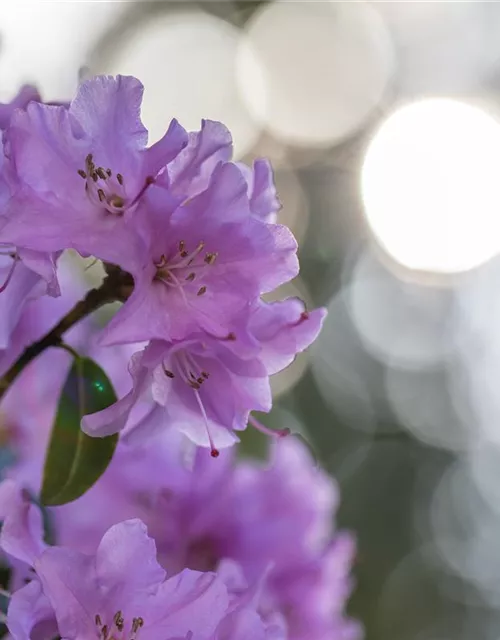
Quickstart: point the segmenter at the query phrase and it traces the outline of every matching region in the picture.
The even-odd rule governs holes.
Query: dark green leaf
[[[102,475],[111,461],[118,439],[117,435],[100,438],[92,438],[83,433],[80,428],[81,416],[105,409],[116,401],[116,395],[110,382],[103,370],[92,360],[85,358],[79,358],[74,361],[62,391],[56,418],[46,456],[41,497],[42,504],[51,506],[60,505],[73,501],[85,493]]]

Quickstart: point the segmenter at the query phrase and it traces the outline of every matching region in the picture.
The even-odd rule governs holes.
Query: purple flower
[[[33,628],[42,625],[53,630],[55,621],[57,633],[67,640],[82,640],[86,638],[109,638],[118,637],[128,640],[159,640],[266,640],[266,627],[257,614],[248,595],[231,596],[223,579],[211,572],[203,573],[187,569],[169,578],[157,561],[155,542],[148,536],[146,526],[140,520],[134,519],[116,524],[106,532],[94,553],[89,555],[63,547],[49,547],[41,550],[33,559],[34,578],[29,584],[14,593],[8,609],[7,624],[14,640],[29,640]]]
[[[237,163],[244,175],[248,186],[248,195],[250,202],[250,207],[253,215],[260,219],[271,223],[276,221],[277,214],[281,207],[281,203],[277,195],[272,168],[268,159],[258,159],[254,161],[252,169],[243,163]]]
[[[40,102],[41,99],[37,89],[30,85],[24,85],[10,103],[0,103],[0,128],[3,132],[8,128],[13,114],[16,109],[25,109],[26,107],[31,101]]]
[[[313,463],[305,447],[299,440],[290,437],[277,441],[273,458],[268,466],[251,462],[238,462],[233,449],[223,451],[217,461],[213,461],[199,450],[190,469],[171,465],[163,472],[160,484],[163,488],[152,504],[149,528],[156,541],[162,564],[172,571],[180,571],[187,567],[199,570],[213,570],[226,564],[227,558],[235,562],[242,572],[243,586],[234,578],[230,590],[236,592],[247,584],[261,583],[257,599],[259,614],[270,624],[284,615],[288,640],[352,640],[361,638],[362,634],[359,624],[344,617],[344,606],[353,586],[350,574],[355,547],[351,534],[333,532],[332,525],[338,502],[338,491],[334,482]]]
[[[168,166],[166,170],[160,177],[158,182],[168,188],[170,192],[182,201],[193,197],[206,190],[209,185],[213,172],[219,164],[229,162],[232,157],[232,141],[231,134],[225,126],[218,122],[207,120],[202,120],[200,132],[189,132],[188,137],[188,144]]]
[[[235,432],[246,428],[250,410],[269,411],[271,407],[269,376],[287,366],[298,352],[306,348],[318,334],[325,312],[321,308],[308,314],[300,301],[293,299],[269,305],[258,303],[249,315],[248,325],[249,341],[241,344],[237,334],[229,334],[223,339],[204,333],[197,333],[182,341],[176,342],[153,341],[141,352],[134,355],[129,369],[134,382],[131,392],[106,410],[83,417],[82,429],[91,435],[103,436],[122,430],[135,403],[150,390],[158,408],[145,419],[128,429],[126,436],[129,442],[138,441],[167,426],[175,428],[184,433],[197,445],[211,448],[213,457],[218,455],[218,449],[232,445],[238,439]]]
[[[143,248],[138,223],[134,218],[143,195],[159,173],[187,143],[187,134],[174,119],[164,138],[147,149],[147,132],[139,118],[143,87],[139,81],[131,77],[116,77],[99,76],[82,84],[75,99],[67,106],[46,105],[32,102],[26,109],[15,113],[7,133],[8,156],[21,186],[8,203],[6,214],[7,219],[0,233],[0,240],[25,248],[50,252],[72,247],[86,255],[92,254],[129,270],[142,259]]]
[[[52,296],[58,296],[60,292],[56,274],[56,256],[14,246],[10,243],[0,242],[0,349],[6,348],[12,331],[16,325],[25,302],[46,293]],[[4,132],[9,126],[15,110],[24,110],[30,102],[41,100],[37,90],[33,87],[25,85],[11,103],[0,103],[0,131]],[[5,159],[2,140],[0,156],[0,229],[4,223],[5,206],[17,186],[17,180],[14,169]]]
[[[297,274],[296,240],[286,227],[267,223],[252,215],[247,192],[247,184],[239,168],[231,163],[219,163],[215,169],[205,190],[179,206],[163,188],[153,187],[145,198],[150,222],[150,239],[146,265],[133,272],[135,286],[131,297],[108,325],[102,337],[103,344],[130,342],[146,339],[179,340],[201,329],[222,337],[231,332],[235,321],[262,293],[268,292]]]

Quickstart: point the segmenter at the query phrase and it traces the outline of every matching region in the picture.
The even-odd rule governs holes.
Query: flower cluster
[[[353,585],[349,575],[354,549],[353,539],[348,533],[332,533],[332,520],[338,501],[336,485],[321,470],[314,466],[304,445],[293,437],[278,441],[269,464],[237,460],[232,449],[222,453],[216,464],[200,450],[187,462],[181,437],[175,433],[139,450],[121,445],[102,482],[73,504],[47,510],[53,534],[62,546],[51,550],[41,540],[41,515],[17,481],[7,480],[0,484],[0,515],[4,520],[0,545],[16,569],[13,584],[21,584],[31,566],[37,578],[13,594],[8,613],[8,623],[15,640],[28,640],[30,629],[43,620],[56,618],[55,629],[65,639],[79,638],[75,630],[64,627],[65,619],[91,625],[96,614],[109,627],[118,611],[127,622],[137,616],[145,620],[140,638],[216,640],[360,640],[360,625],[344,617],[343,607]],[[210,589],[174,590],[175,599],[181,596],[187,613],[180,624],[172,615],[173,603],[162,599],[164,620],[155,611],[164,589],[172,594],[164,582],[165,570],[172,585],[210,584]],[[23,465],[15,465],[11,471],[12,478],[27,478]],[[157,562],[163,567],[156,582],[148,576]],[[232,625],[226,634],[212,635],[218,626]],[[120,636],[115,632],[114,638],[134,638],[134,634]],[[147,525],[151,538],[148,543],[143,523]],[[204,627],[199,627],[198,616],[202,616]],[[140,516],[142,522],[130,518]]]
[[[198,132],[188,132],[174,119],[162,139],[147,147],[147,132],[140,119],[143,86],[134,77],[96,77],[83,83],[71,103],[46,104],[33,87],[24,87],[12,103],[0,106],[0,439],[2,481],[0,485],[0,551],[10,571],[7,612],[0,614],[14,640],[352,640],[362,638],[360,625],[343,614],[352,586],[350,573],[355,547],[351,534],[336,531],[333,523],[338,501],[336,484],[314,464],[305,445],[292,436],[272,439],[267,461],[240,460],[234,445],[249,423],[266,432],[250,412],[271,410],[270,377],[288,366],[317,337],[326,310],[308,310],[297,297],[267,302],[266,295],[298,275],[297,247],[291,231],[276,222],[280,206],[269,162],[260,158],[251,167],[232,161],[232,136],[221,123],[205,120]],[[99,410],[85,411],[83,381],[78,380],[76,434],[88,442],[113,442],[116,449],[104,473],[63,506],[41,506],[51,432],[72,359],[81,365],[83,353],[110,381],[117,394]],[[82,274],[76,274],[67,250],[103,263],[102,285],[88,292]],[[122,304],[104,328],[91,313],[110,301]],[[70,466],[69,472],[94,461],[77,457]]]
[[[134,384],[132,391],[111,408],[83,419],[82,427],[89,435],[102,436],[121,431],[127,424],[131,409],[144,394],[151,393],[163,416],[163,425],[175,426],[198,445],[211,448],[213,454],[239,440],[235,432],[246,427],[251,410],[269,411],[271,404],[269,376],[287,366],[298,352],[311,344],[319,330],[325,310],[306,311],[300,300],[290,299],[270,304],[260,298],[298,274],[296,242],[289,230],[274,220],[279,206],[269,164],[261,159],[251,168],[231,162],[232,146],[230,134],[222,124],[205,120],[199,132],[187,133],[175,119],[162,139],[147,148],[147,132],[139,118],[143,88],[134,77],[97,77],[82,84],[75,99],[68,105],[43,104],[26,89],[2,117],[4,154],[0,218],[0,242],[4,252],[5,296],[9,308],[2,315],[3,349],[18,320],[23,301],[44,290],[55,296],[60,290],[55,269],[59,255],[68,248],[103,261],[108,272],[119,269],[133,279],[123,296],[124,304],[98,338],[102,345],[148,343],[144,349],[133,356],[130,369]],[[150,419],[133,425],[140,438],[151,431]]]

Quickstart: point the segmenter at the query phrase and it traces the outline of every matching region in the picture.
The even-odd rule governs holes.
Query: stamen
[[[105,199],[105,194],[103,190],[101,188],[97,191],[100,202],[104,202],[106,198]]]
[[[104,169],[102,167],[98,167],[96,170],[97,175],[103,180],[107,180],[107,176]]]
[[[301,324],[309,319],[309,312],[305,309],[300,315],[298,319],[294,322],[288,323],[289,328],[290,327],[295,327]]]
[[[133,618],[132,625],[132,632],[135,633],[144,625],[144,621],[142,617],[136,617],[138,618]]]
[[[88,178],[87,177],[87,175],[85,171],[81,169],[80,169],[76,172],[84,179]]]
[[[204,259],[205,263],[212,265],[215,261],[217,257],[218,254],[214,252],[215,253],[207,253]]]
[[[95,617],[95,622],[96,626],[101,627],[102,625],[102,623],[101,618],[99,614],[96,614]]]
[[[116,177],[119,184],[122,186],[124,181],[123,178],[122,174],[118,173],[117,173]]]
[[[192,282],[195,278],[195,274],[196,273],[192,272],[185,278],[187,282],[188,281]]]
[[[110,168],[107,168],[106,171],[108,177],[111,177],[112,176],[112,172]]]
[[[135,197],[130,204],[130,206],[131,206],[135,205],[145,192],[149,186],[153,184],[155,181],[154,177],[150,176],[147,176],[144,185]],[[121,183],[119,179],[118,179],[118,175],[122,175],[117,173],[117,179],[121,185],[122,183],[123,185],[123,177],[121,177],[122,181]]]
[[[267,427],[258,421],[251,415],[250,415],[248,419],[249,423],[256,429],[262,433],[268,436],[276,438],[281,438],[290,435],[290,429],[286,428],[285,429],[273,430]]]
[[[93,165],[93,154],[91,153],[89,153],[86,157],[85,161],[86,165]]]
[[[211,434],[209,426],[208,418],[203,404],[199,394],[197,390],[194,391],[195,395],[203,417],[209,442],[210,448],[210,455],[216,459],[220,454],[219,450],[215,446]]]
[[[91,175],[92,178],[94,182],[97,182],[98,180],[98,176],[96,172],[92,172]]]
[[[163,363],[162,362],[162,367],[165,375],[170,378],[173,379],[175,376],[173,372],[169,370],[168,371]]]
[[[17,262],[19,261],[19,260],[16,254],[14,257],[6,278],[2,286],[0,286],[0,293],[2,293],[6,289],[10,282],[13,276]]]
[[[124,619],[121,611],[118,611],[115,615],[113,619],[116,627],[120,632],[123,631],[124,625]]]
[[[205,286],[203,286],[198,290],[197,295],[197,296],[201,296],[205,294],[207,289],[207,287]]]
[[[105,626],[102,626],[101,631],[103,640],[107,640],[109,630],[107,625],[103,625]]]

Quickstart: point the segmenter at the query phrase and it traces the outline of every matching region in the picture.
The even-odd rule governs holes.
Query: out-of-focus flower
[[[288,638],[295,640],[344,640],[362,637],[360,624],[345,617],[344,607],[353,585],[350,573],[355,547],[351,534],[333,532],[332,523],[338,500],[337,489],[332,480],[314,465],[304,445],[291,437],[280,440],[275,446],[273,459],[267,467],[253,462],[237,462],[232,449],[224,451],[215,463],[198,450],[191,470],[178,468],[171,474],[165,473],[164,487],[155,503],[155,515],[150,524],[163,564],[173,570],[179,571],[185,566],[202,570],[214,569],[227,557],[237,563],[249,584],[264,577],[259,600],[259,610],[265,619],[278,612],[285,617]]]
[[[56,255],[16,246],[9,242],[0,242],[0,349],[5,349],[25,303],[45,293],[56,297],[60,292],[56,274]],[[4,209],[12,194],[18,186],[15,170],[5,158],[3,136],[10,123],[15,112],[25,110],[30,103],[40,101],[40,96],[34,87],[25,85],[11,103],[0,103],[0,129],[2,136],[0,158],[0,230],[5,222]]]
[[[106,532],[93,554],[89,555],[64,547],[44,547],[41,541],[41,526],[35,533],[30,529],[26,510],[35,508],[22,498],[22,491],[9,480],[0,485],[0,508],[5,519],[1,542],[3,550],[14,550],[14,557],[31,563],[35,573],[27,585],[13,593],[8,611],[7,625],[14,640],[29,640],[33,629],[42,625],[69,640],[96,637],[100,638],[117,637],[135,640],[140,633],[141,639],[154,640],[160,637],[170,640],[253,640],[266,640],[266,626],[257,613],[248,594],[230,594],[224,580],[212,572],[200,572],[186,569],[169,578],[157,561],[155,542],[148,536],[145,524],[136,519],[117,523]]]

